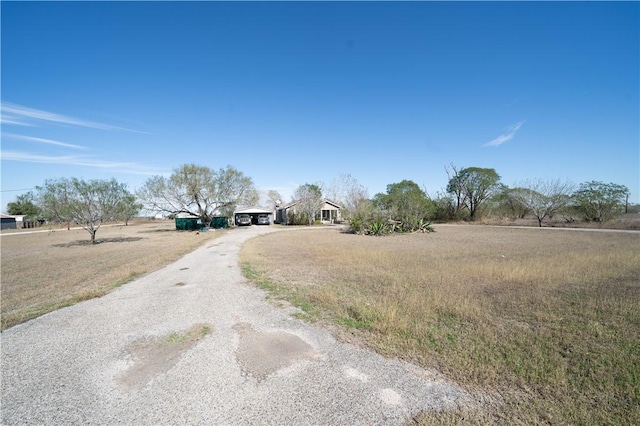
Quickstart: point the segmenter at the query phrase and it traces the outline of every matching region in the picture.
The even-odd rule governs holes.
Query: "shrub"
[[[425,217],[409,217],[402,221],[389,218],[389,213],[372,207],[356,211],[349,222],[349,232],[361,235],[371,235],[380,236],[396,232],[400,233],[423,232],[434,232],[430,222]]]
[[[435,228],[434,230],[430,222],[421,219],[418,223],[416,228],[415,231],[424,233],[428,233],[435,232]]]
[[[309,224],[308,217],[305,213],[289,211],[287,213],[287,223],[290,225],[307,225]]]
[[[390,233],[393,229],[388,226],[384,221],[380,220],[375,220],[368,226],[367,234],[371,235],[378,236],[384,235]]]

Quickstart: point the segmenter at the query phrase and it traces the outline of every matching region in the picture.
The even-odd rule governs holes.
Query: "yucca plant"
[[[384,222],[380,220],[374,220],[370,225],[368,230],[368,234],[371,235],[377,236],[384,235],[388,233],[389,233],[389,226]]]
[[[417,232],[428,233],[435,232],[435,230],[431,225],[431,223],[423,219],[420,219],[417,224],[417,228],[416,230]]]

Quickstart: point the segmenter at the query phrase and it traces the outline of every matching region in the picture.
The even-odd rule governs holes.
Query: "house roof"
[[[279,209],[288,209],[288,208],[293,206],[299,203],[299,201],[293,201],[279,207]]]
[[[299,199],[291,202],[280,207],[280,209],[287,209],[300,203]],[[337,203],[327,199],[323,199],[323,203],[329,204],[337,208],[337,209],[341,209],[342,207]]]
[[[273,213],[272,211],[259,208],[248,208],[246,209],[238,210],[233,213],[237,214],[269,214]]]
[[[337,203],[333,201],[326,199],[324,199],[324,202],[328,204],[330,204],[339,209],[342,209],[342,206],[341,206]]]

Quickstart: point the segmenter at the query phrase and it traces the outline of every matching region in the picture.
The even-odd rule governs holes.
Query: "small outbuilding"
[[[27,228],[27,224],[26,226],[27,221],[25,220],[26,216],[27,215],[11,215],[15,218],[16,222],[16,228],[19,229]]]

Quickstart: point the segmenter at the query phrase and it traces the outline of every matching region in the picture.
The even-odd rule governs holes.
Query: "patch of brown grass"
[[[350,235],[328,230],[274,233],[256,238],[244,244],[241,257],[245,273],[318,318],[340,326],[342,336],[354,336],[383,355],[403,358],[427,367],[435,367],[470,390],[488,391],[499,404],[488,404],[483,410],[424,414],[418,422],[442,424],[461,423],[473,418],[472,423],[571,424],[640,424],[640,234],[532,229],[495,228],[476,226],[436,226],[436,234],[394,235],[380,238]]]
[[[15,235],[4,235],[0,236],[1,252],[1,300],[2,330],[59,308],[71,305],[80,301],[101,296],[119,286],[169,263],[188,253],[208,240],[220,235],[220,231],[197,234],[193,232],[177,231],[173,222],[153,222],[149,223],[134,223],[127,226],[102,226],[96,236],[98,244],[90,244],[89,235],[85,230],[58,230],[50,232]]]

